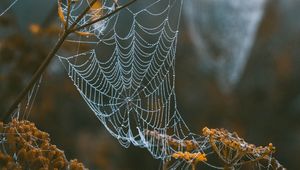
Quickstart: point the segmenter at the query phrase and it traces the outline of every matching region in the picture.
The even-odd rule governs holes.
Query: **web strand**
[[[213,150],[208,137],[191,133],[178,110],[175,89],[175,59],[178,34],[179,21],[182,5],[182,0],[152,0],[148,1],[140,1],[132,7],[126,8],[116,15],[88,28],[84,28],[79,31],[92,34],[87,36],[73,37],[68,41],[75,43],[94,45],[91,50],[68,56],[57,55],[66,69],[70,78],[86,103],[109,132],[113,136],[118,139],[120,144],[125,147],[132,145],[147,149],[156,159],[168,160],[176,153],[189,150],[193,154],[202,152],[211,157]],[[186,169],[192,167],[191,161],[177,160],[169,167],[175,169],[179,168]],[[114,5],[104,0],[101,6],[95,11],[105,13]],[[221,151],[226,145],[222,143],[216,142],[214,149]],[[83,25],[90,21],[92,14],[78,24]],[[253,160],[258,157],[248,154],[245,160]],[[76,18],[75,11],[71,11],[71,23]],[[205,162],[207,166],[219,169],[218,167]],[[234,155],[235,151],[229,150],[230,155]],[[240,163],[244,163],[241,161],[236,164],[237,168]],[[86,2],[82,0],[79,4]]]
[[[10,3],[10,4],[7,8],[3,9],[5,10],[0,13],[0,17],[10,10],[18,1],[19,0],[14,0],[14,1]]]
[[[165,139],[149,135],[150,132],[158,132],[162,135],[169,135],[179,140],[183,140],[189,132],[187,127],[180,115],[177,109],[175,89],[175,59],[179,18],[182,2],[181,0],[151,0],[137,5],[131,8],[126,8],[118,14],[108,19],[79,31],[92,33],[93,37],[80,37],[80,41],[71,37],[70,42],[85,44],[83,43],[95,44],[95,48],[87,52],[79,53],[69,57],[58,56],[68,72],[69,76],[73,81],[82,97],[99,119],[113,136],[117,138],[124,147],[128,147],[131,144],[141,147],[145,147],[151,152],[154,157],[163,159],[171,154],[174,150]],[[102,13],[113,11],[113,5],[107,1],[102,1],[102,6],[95,11]],[[80,7],[72,7],[75,11],[71,11],[70,24],[76,19],[76,15],[72,16]],[[83,25],[90,21],[93,16],[91,15],[83,19],[78,25]],[[102,48],[110,49],[111,53],[106,56],[101,54]],[[82,6],[86,1],[80,1],[77,6]],[[66,13],[66,6],[62,6],[64,13]],[[148,22],[144,22],[147,18]],[[127,22],[127,26],[123,26]]]

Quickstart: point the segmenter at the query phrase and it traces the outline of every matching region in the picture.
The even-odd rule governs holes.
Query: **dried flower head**
[[[50,138],[49,134],[40,130],[36,128],[35,124],[24,120],[20,121],[16,119],[14,119],[7,124],[0,122],[1,143],[3,148],[0,152],[0,167],[8,169],[67,169],[82,170],[86,169],[82,164],[75,160],[69,162],[66,158],[63,151],[59,150],[56,146],[50,143]]]

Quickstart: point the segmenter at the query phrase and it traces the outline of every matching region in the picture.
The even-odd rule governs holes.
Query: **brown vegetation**
[[[59,150],[56,146],[50,143],[50,139],[49,134],[40,130],[36,128],[35,124],[25,120],[20,121],[14,118],[10,123],[6,124],[0,121],[1,143],[3,147],[0,151],[0,167],[7,169],[14,169],[18,170],[25,169],[37,169],[44,170],[48,169],[57,170],[62,169],[77,170],[81,170],[86,169],[83,164],[75,160],[68,161],[63,151]]]

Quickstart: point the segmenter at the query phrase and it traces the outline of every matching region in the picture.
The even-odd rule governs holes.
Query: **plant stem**
[[[29,92],[32,87],[37,81],[40,77],[46,68],[49,64],[51,60],[59,49],[63,43],[70,32],[66,32],[66,30],[61,37],[59,39],[51,51],[41,64],[38,69],[34,74],[28,85],[25,87],[16,99],[9,109],[5,114],[3,118],[4,121],[7,121],[9,117],[9,116],[14,110],[25,96]]]
[[[78,31],[83,28],[87,27],[96,23],[109,17],[113,15],[123,9],[127,7],[136,1],[137,0],[133,0],[129,2],[120,7],[117,8],[110,13],[109,13],[106,15],[95,20],[81,26],[79,26],[73,29],[72,31]]]
[[[169,161],[167,160],[163,160],[163,170],[168,170],[168,165]]]
[[[57,42],[46,58],[44,59],[42,63],[34,74],[28,85],[24,88],[14,102],[10,107],[8,111],[4,114],[3,120],[4,122],[8,121],[10,115],[18,105],[21,101],[34,85],[43,73],[46,68],[49,64],[52,59],[60,48],[69,34],[73,32],[72,30],[75,26],[84,16],[89,10],[91,7],[97,0],[93,0],[91,4],[91,6],[89,6],[83,11],[72,25],[68,29],[67,25],[69,17],[68,15],[67,17],[67,22],[62,35]],[[68,3],[68,14],[69,15],[70,11],[70,3]]]
[[[196,163],[192,163],[192,170],[196,170]]]
[[[68,7],[67,12],[68,14],[66,24],[64,28],[64,32],[48,55],[44,60],[37,70],[34,74],[28,85],[24,88],[16,99],[10,107],[8,111],[3,115],[3,120],[4,122],[8,121],[9,117],[17,106],[28,93],[30,90],[38,80],[43,73],[44,71],[47,67],[52,59],[60,48],[64,42],[68,35],[78,30],[89,26],[95,23],[105,19],[120,11],[122,9],[130,5],[137,0],[133,0],[123,6],[116,9],[110,13],[104,16],[99,18],[96,20],[81,26],[76,27],[76,26],[80,21],[87,13],[90,9],[97,1],[98,0],[93,0],[89,5],[77,18],[73,24],[68,28],[68,23],[70,11],[70,1],[68,1]]]

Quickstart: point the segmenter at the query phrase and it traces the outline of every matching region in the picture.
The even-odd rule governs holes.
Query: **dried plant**
[[[259,166],[260,161],[267,161],[269,166],[271,165],[273,169],[284,169],[282,165],[277,162],[277,164],[271,164],[275,160],[272,156],[275,151],[275,148],[271,142],[266,146],[256,146],[252,144],[247,143],[243,138],[240,138],[236,132],[231,133],[225,129],[210,129],[206,127],[202,131],[204,136],[208,138],[211,147],[213,151],[218,157],[222,162],[224,169],[235,169],[235,167],[239,167],[244,166],[248,164],[253,164]]]
[[[149,130],[145,130],[145,135],[148,135],[154,137],[155,139],[160,140],[167,141],[168,145],[170,145],[174,150],[178,150],[178,148],[182,148],[186,151],[191,151],[196,149],[199,148],[199,144],[195,141],[191,140],[182,140],[176,139],[173,137],[166,134],[162,134],[157,131],[153,130],[154,131]]]
[[[147,131],[146,134],[154,137],[157,139],[165,139],[174,150],[174,153],[170,154],[172,159],[166,159],[164,162],[164,169],[174,168],[174,166],[169,166],[169,164],[176,164],[176,161],[183,161],[190,166],[193,170],[196,169],[197,164],[201,162],[213,167],[222,169],[226,170],[230,170],[242,167],[261,168],[267,168],[277,170],[281,170],[286,169],[272,156],[275,152],[275,148],[271,142],[266,146],[256,146],[252,144],[247,143],[243,138],[240,138],[236,132],[232,133],[224,129],[210,129],[206,127],[202,129],[202,135],[206,138],[207,144],[203,145],[199,143],[195,140],[182,140],[176,139],[171,136],[165,134],[161,134],[156,131]],[[213,165],[214,157],[217,157],[219,161],[217,165]]]
[[[86,169],[83,164],[75,160],[68,161],[65,156],[64,152],[59,149],[54,145],[50,143],[50,137],[48,133],[41,131],[36,127],[34,123],[24,120],[20,121],[16,119],[14,119],[7,124],[0,122],[0,130],[1,138],[0,142],[2,146],[0,150],[0,167],[8,169],[39,169],[43,170],[50,169],[81,170]]]
[[[166,141],[173,150],[169,157],[165,161],[167,165],[171,161],[182,161],[190,165],[194,170],[199,163],[204,163],[211,166],[210,161],[211,155],[215,155],[221,163],[222,166],[220,168],[228,170],[244,166],[253,165],[253,167],[262,167],[263,161],[267,162],[266,168],[275,169],[286,169],[272,156],[276,150],[272,143],[267,146],[257,146],[248,143],[237,135],[237,133],[232,133],[224,129],[211,129],[204,127],[202,133],[207,143],[203,149],[198,141],[185,139],[177,139],[166,134],[162,134],[157,131],[146,130],[145,134],[153,137],[159,140]],[[2,145],[2,149],[0,149],[0,166],[5,169],[72,169],[76,170],[85,169],[84,165],[76,160],[67,161],[65,154],[55,146],[50,143],[50,138],[48,134],[37,129],[34,124],[28,121],[14,119],[8,123],[0,122],[0,134],[1,132],[0,142]],[[69,15],[65,17],[61,8],[62,0],[59,0],[58,7],[58,14],[60,19],[64,25],[63,33],[54,47],[35,73],[29,84],[23,90],[10,108],[4,119],[6,122],[13,111],[30,90],[37,81],[66,39],[70,34],[75,33],[81,36],[91,36],[91,32],[83,32],[82,29],[102,20],[114,14],[134,2],[134,0],[122,6],[118,6],[114,11],[106,15],[99,13],[95,13],[92,20],[88,23],[78,26],[78,22],[88,13],[92,13],[92,10],[101,8],[101,3],[96,0],[92,0],[90,4],[76,19],[73,23],[69,25]],[[31,25],[30,29],[32,33],[37,35],[41,34],[41,28],[37,25]],[[67,13],[69,13],[72,1],[67,0]],[[48,30],[48,33],[51,34],[53,30]],[[60,31],[54,29],[54,33]]]

